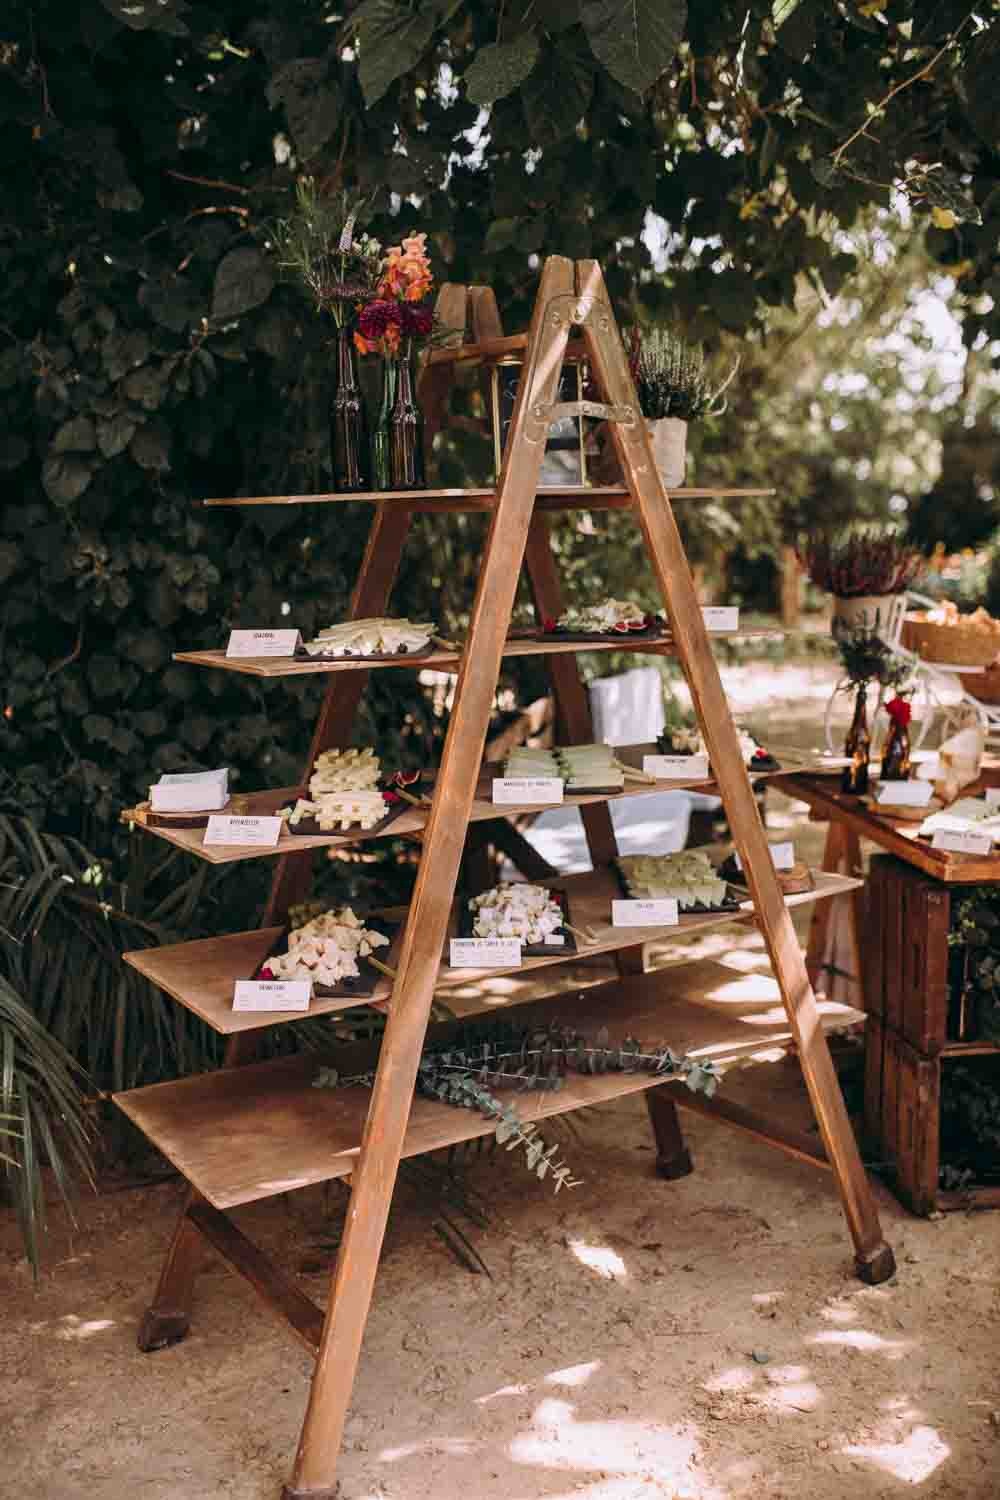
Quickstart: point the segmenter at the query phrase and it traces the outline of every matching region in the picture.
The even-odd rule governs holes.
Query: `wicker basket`
[[[970,695],[980,701],[992,704],[1000,704],[1000,664],[989,668],[980,674],[971,675],[966,678],[963,685]]]
[[[913,616],[907,616],[904,622],[901,640],[903,645],[926,661],[966,667],[989,667],[1000,655],[1000,636],[990,632],[965,630],[954,626],[935,623]]]

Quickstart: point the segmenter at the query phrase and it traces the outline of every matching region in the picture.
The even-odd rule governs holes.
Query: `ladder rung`
[[[635,411],[631,405],[613,405],[587,400],[567,401],[546,407],[541,405],[534,407],[532,414],[536,420],[547,420],[550,424],[569,417],[587,416],[632,426],[636,419]]]

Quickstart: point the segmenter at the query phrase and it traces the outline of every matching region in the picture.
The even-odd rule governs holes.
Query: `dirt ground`
[[[466,1227],[493,1279],[463,1269],[433,1231],[434,1209],[408,1184],[397,1192],[339,1470],[344,1500],[872,1500],[905,1495],[991,1500],[1000,1495],[1000,1214],[955,1214],[932,1222],[911,1218],[880,1185],[876,1199],[900,1269],[890,1283],[869,1289],[853,1278],[850,1244],[830,1177],[692,1115],[683,1116],[697,1170],[677,1183],[657,1180],[643,1100],[637,1095],[575,1116],[563,1150],[585,1185],[556,1199],[503,1155],[473,1161],[468,1180],[492,1205],[489,1229]],[[216,1500],[276,1500],[288,1475],[308,1390],[309,1358],[262,1310],[247,1286],[210,1257],[198,1288],[192,1333],[183,1345],[148,1356],[136,1351],[135,1337],[182,1197],[178,1182],[85,1198],[73,1233],[59,1208],[42,1281],[33,1288],[10,1220],[0,1215],[1,1500]],[[263,1202],[237,1214],[238,1222],[322,1301],[346,1195],[337,1188]],[[755,704],[754,723],[778,728],[823,697],[824,672],[809,667],[800,679],[776,673],[773,698]],[[787,1115],[803,1110],[797,1068],[789,1060],[727,1079],[727,1093],[772,1094]],[[764,964],[758,941],[714,935],[698,948],[744,969]],[[801,810],[774,798],[773,825],[814,853],[821,831],[800,825]]]

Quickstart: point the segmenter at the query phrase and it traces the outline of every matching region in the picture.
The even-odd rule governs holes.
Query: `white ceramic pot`
[[[905,612],[906,604],[906,593],[867,595],[844,598],[835,598],[831,630],[835,640],[860,630],[876,633],[883,639],[892,642],[897,641]]]
[[[683,486],[686,474],[686,452],[687,422],[676,418],[646,419],[647,428],[651,439],[657,467],[664,485],[671,490]]]

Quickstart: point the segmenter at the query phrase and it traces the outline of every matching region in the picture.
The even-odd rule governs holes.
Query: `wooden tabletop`
[[[876,813],[856,797],[840,791],[839,773],[801,771],[785,776],[780,784],[784,794],[807,802],[815,819],[841,821],[861,837],[917,867],[927,874],[947,884],[979,884],[1000,880],[1000,853],[982,856],[933,849],[930,838],[918,835],[919,824],[896,819],[884,812]],[[963,789],[962,796],[980,796],[987,786],[1000,786],[1000,767],[984,769],[979,781]]]

